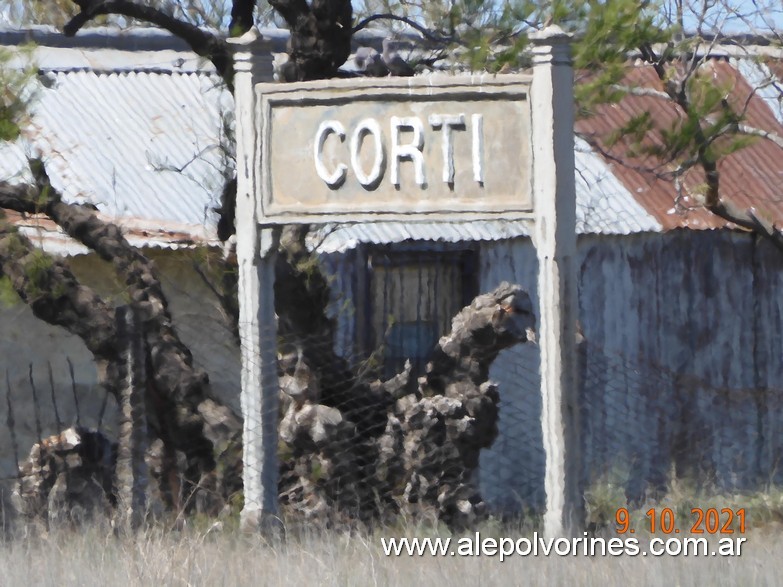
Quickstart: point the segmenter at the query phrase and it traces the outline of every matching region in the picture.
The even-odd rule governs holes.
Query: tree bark
[[[284,418],[280,434],[293,453],[283,461],[282,488],[284,500],[298,508],[307,502],[328,503],[362,519],[376,518],[386,504],[410,510],[413,505],[432,508],[451,523],[478,514],[481,502],[469,481],[481,448],[490,444],[496,432],[497,392],[488,379],[489,366],[502,348],[527,339],[526,329],[533,322],[527,297],[518,287],[506,286],[477,300],[454,320],[452,334],[438,342],[425,377],[413,383],[410,370],[384,383],[355,374],[346,361],[334,352],[335,326],[326,313],[330,295],[328,283],[303,243],[308,227],[292,226],[282,229],[276,273],[275,294],[279,328]],[[25,213],[44,213],[68,234],[111,263],[125,282],[145,335],[152,404],[158,416],[149,422],[167,444],[187,455],[186,478],[211,490],[216,466],[214,451],[219,436],[229,440],[225,470],[235,472],[240,467],[235,443],[240,426],[238,419],[209,397],[207,375],[193,365],[191,354],[177,336],[162,288],[152,263],[125,240],[118,226],[102,221],[91,208],[64,203],[38,165],[35,186],[18,187],[0,183],[0,206]],[[349,56],[352,32],[352,9],[350,0],[270,0],[270,4],[284,17],[291,30],[289,45],[290,60],[281,73],[287,81],[332,78]],[[153,23],[186,40],[197,54],[210,58],[229,86],[232,76],[231,60],[225,41],[153,8],[128,0],[74,0],[83,11],[65,27],[70,35],[98,14],[121,14]],[[52,261],[53,272],[36,314],[85,338],[94,331],[84,324],[92,298],[58,262]],[[114,354],[113,310],[104,304],[93,308],[110,328],[88,346],[100,361],[100,351]],[[234,184],[229,183],[224,194],[219,236],[226,241],[232,232]],[[252,2],[235,0],[232,11],[232,28],[244,29],[252,19]],[[67,320],[57,318],[55,292],[59,282],[67,300],[81,300]],[[21,243],[17,261],[36,255],[29,241]],[[25,274],[23,265],[11,268],[19,277]],[[29,290],[22,279],[16,291]]]
[[[130,0],[72,0],[81,9],[79,13],[64,26],[64,33],[68,36],[72,36],[94,18],[101,15],[121,15],[155,25],[170,32],[188,43],[194,53],[211,61],[217,71],[231,88],[233,77],[233,58],[227,43],[224,39],[197,26],[178,19],[157,8]],[[240,10],[238,25],[246,27],[245,10]],[[246,0],[236,0],[240,3],[246,3]]]
[[[118,359],[114,342],[116,336],[113,309],[91,289],[80,284],[63,260],[53,258],[37,249],[31,241],[10,224],[0,219],[0,277],[7,278],[18,295],[31,309],[35,316],[53,325],[62,327],[83,340],[86,346],[95,357],[98,364],[99,372],[103,372]]]
[[[320,378],[306,365],[302,353],[283,362],[282,384],[284,412],[279,435],[292,454],[283,462],[281,500],[284,506],[312,518],[375,520],[390,513],[402,511],[412,515],[433,514],[456,528],[471,523],[487,511],[472,479],[481,449],[490,446],[497,433],[497,387],[488,380],[489,367],[502,349],[530,339],[535,321],[529,297],[520,287],[503,284],[493,292],[479,296],[453,319],[451,333],[439,339],[424,377],[411,387],[410,363],[406,371],[388,381],[360,382],[353,386],[372,400],[359,411],[354,404],[330,405],[321,400]],[[369,419],[382,425],[361,428],[360,419]]]
[[[285,81],[302,81],[324,79],[336,77],[338,68],[350,57],[353,19],[351,0],[314,0],[309,3],[304,0],[270,0],[270,5],[284,18],[290,29],[288,48],[290,60],[282,67],[282,76]]]
[[[149,392],[152,396],[151,427],[158,432],[167,445],[184,453],[187,461],[185,477],[194,490],[201,486],[208,493],[215,490],[215,460],[212,441],[208,437],[205,411],[211,419],[224,420],[223,427],[236,433],[241,427],[239,419],[210,398],[208,375],[195,366],[190,352],[177,335],[164,293],[153,263],[127,242],[118,226],[102,221],[91,208],[63,202],[39,163],[31,162],[37,186],[17,186],[0,183],[0,207],[24,213],[43,213],[52,219],[70,236],[112,264],[127,286],[131,301],[140,319],[146,344],[150,381]],[[4,273],[15,275],[14,287],[40,318],[67,329],[83,339],[100,364],[116,365],[119,355],[114,343],[113,310],[77,282],[62,261],[52,260],[15,231],[11,231],[6,246],[0,252]],[[42,257],[52,269],[43,274],[27,270],[27,280],[24,268]],[[107,371],[107,381],[113,389],[114,368]],[[30,280],[31,273],[39,282]],[[17,263],[6,268],[15,259]],[[77,308],[72,300],[80,302]]]

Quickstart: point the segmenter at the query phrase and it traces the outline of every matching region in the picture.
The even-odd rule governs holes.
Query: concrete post
[[[143,338],[138,326],[134,310],[130,305],[117,308],[116,314],[117,336],[125,345],[125,374],[119,400],[120,415],[116,477],[118,502],[116,527],[119,532],[130,534],[141,526],[146,512],[146,498],[148,482],[148,470],[145,459],[148,437],[147,431],[145,398],[146,384],[146,357]]]
[[[228,40],[235,47],[235,101],[237,153],[237,191],[236,214],[239,302],[239,329],[241,345],[241,406],[244,420],[243,435],[243,467],[244,505],[241,515],[241,526],[248,530],[266,530],[277,526],[278,502],[278,399],[279,387],[277,373],[276,326],[274,307],[274,251],[270,229],[258,230],[256,201],[257,185],[256,170],[259,151],[256,141],[258,123],[255,106],[254,86],[258,81],[271,79],[272,63],[270,44],[252,30],[241,37]]]
[[[544,447],[546,456],[545,486],[547,507],[544,519],[544,534],[549,537],[565,536],[581,532],[584,522],[584,506],[580,485],[579,408],[577,404],[577,355],[575,346],[577,311],[575,259],[576,249],[575,210],[573,76],[570,54],[570,37],[557,26],[552,26],[533,36],[533,78],[531,87],[534,225],[533,237],[539,263],[538,286],[540,311],[539,342],[541,357],[542,419]]]

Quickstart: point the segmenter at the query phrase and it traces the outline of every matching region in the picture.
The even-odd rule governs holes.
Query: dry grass
[[[435,535],[431,532],[407,529],[377,533],[371,536],[334,533],[311,533],[287,539],[287,543],[267,544],[259,537],[233,532],[164,531],[154,528],[141,533],[134,539],[117,539],[110,533],[94,528],[79,532],[56,531],[44,536],[19,538],[0,544],[0,581],[4,585],[76,586],[225,585],[229,586],[296,585],[450,585],[624,585],[779,585],[783,570],[783,560],[776,545],[783,536],[783,530],[770,528],[749,533],[741,557],[726,558],[634,557],[511,557],[501,564],[497,557],[385,557],[380,545],[380,536]],[[496,530],[485,535],[521,536]]]

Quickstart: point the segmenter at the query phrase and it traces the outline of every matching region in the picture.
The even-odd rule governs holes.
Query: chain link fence
[[[490,299],[489,321],[460,327],[469,332],[456,355],[446,356],[439,338],[452,330],[452,318],[483,289],[478,279],[464,278],[481,272],[471,252],[454,252],[441,264],[432,252],[395,257],[382,250],[357,264],[373,276],[342,270],[339,259],[324,261],[332,291],[332,337],[287,338],[283,330],[273,341],[279,352],[278,378],[281,389],[278,409],[281,514],[290,524],[298,520],[327,527],[360,522],[389,522],[410,515],[470,526],[487,515],[508,517],[540,515],[544,507],[545,452],[542,439],[539,358],[536,343],[501,340],[500,328],[487,326],[503,303]],[[761,491],[781,483],[783,390],[760,385],[751,387],[725,385],[726,372],[690,372],[687,361],[673,369],[660,358],[631,349],[622,352],[590,338],[589,330],[580,346],[581,479],[587,501],[602,493],[611,495],[616,507],[664,497],[675,482],[686,483],[698,492],[713,494]],[[117,400],[73,370],[70,359],[63,357],[26,366],[0,363],[4,396],[0,409],[5,510],[11,510],[10,495],[32,447],[72,426],[100,432],[114,447],[119,433]],[[195,359],[210,366],[213,390],[222,403],[239,412],[238,359],[230,367],[201,351]],[[217,467],[223,479],[241,479],[241,472],[234,469],[238,447],[224,444],[237,437],[237,430],[220,430],[220,422],[212,422],[219,456]],[[207,320],[187,322],[187,336],[207,347],[228,349],[228,329],[218,331]],[[242,493],[222,492],[230,511],[239,511]],[[193,487],[181,486],[179,504],[186,508]],[[162,476],[152,459],[151,492]]]

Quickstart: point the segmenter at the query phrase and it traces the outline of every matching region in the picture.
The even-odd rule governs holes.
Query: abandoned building
[[[674,185],[612,160],[576,136],[578,259],[582,414],[585,479],[589,484],[618,479],[632,497],[666,483],[673,471],[706,470],[717,487],[737,490],[783,481],[778,463],[783,456],[783,338],[781,334],[783,255],[758,236],[731,226],[697,206],[695,185],[678,194]],[[215,296],[198,273],[211,252],[219,255],[215,213],[224,183],[233,171],[230,116],[233,99],[213,72],[174,37],[151,30],[87,30],[71,39],[44,29],[0,33],[0,46],[15,48],[24,36],[37,44],[32,54],[40,74],[31,125],[20,142],[0,146],[0,177],[24,181],[27,154],[42,155],[54,186],[69,200],[94,204],[103,218],[121,223],[131,244],[141,247],[158,264],[181,336],[210,377],[213,389],[238,411],[239,351]],[[411,223],[384,222],[315,227],[308,238],[331,282],[338,352],[353,361],[363,360],[383,343],[385,375],[397,373],[407,357],[421,370],[433,343],[448,330],[452,316],[474,297],[505,280],[528,287],[535,306],[536,256],[524,223],[507,221]],[[36,319],[22,303],[0,306],[0,378],[9,377],[17,443],[25,454],[36,437],[36,417],[47,435],[57,428],[48,387],[50,366],[58,398],[73,397],[67,361],[72,363],[82,420],[95,427],[103,400],[91,356],[79,339]],[[479,482],[485,498],[500,509],[542,506],[544,454],[541,440],[538,353],[534,344],[504,350],[490,373],[500,388],[500,434],[482,457]],[[774,220],[783,220],[779,191],[783,158],[780,146],[759,140],[724,161],[724,192],[742,206],[755,206]],[[70,256],[75,273],[113,300],[124,293],[107,265],[44,219],[9,215],[24,232],[47,251]],[[589,135],[621,126],[632,113],[655,108],[657,116],[671,116],[653,98],[629,97],[576,124],[578,133]],[[731,80],[735,91],[750,95],[762,64],[717,50],[710,64],[717,79]],[[783,108],[763,88],[749,97],[750,116],[762,127],[783,133]],[[12,477],[15,464],[9,428],[0,426],[0,477]],[[58,417],[68,423],[76,416],[74,402],[62,399]],[[273,39],[272,51],[282,52],[286,37],[279,31],[263,31]],[[40,406],[34,408],[29,396],[31,364]],[[653,83],[649,72],[640,67],[638,84]],[[9,420],[6,400],[0,401],[0,422]]]

